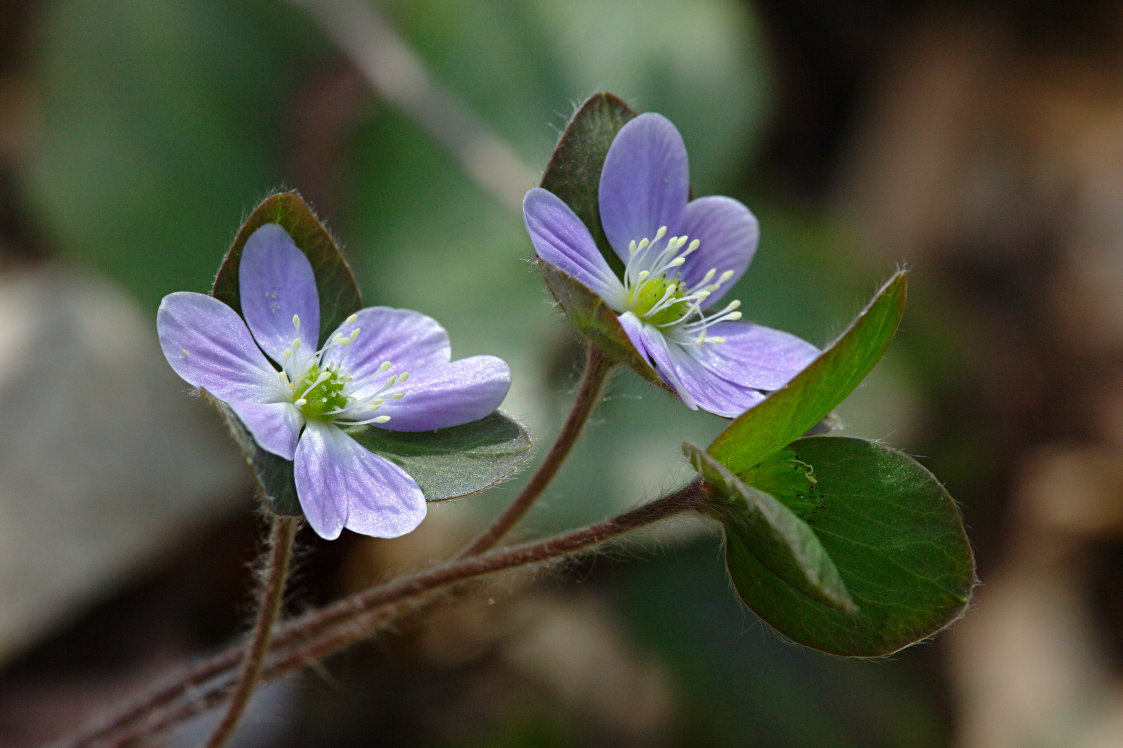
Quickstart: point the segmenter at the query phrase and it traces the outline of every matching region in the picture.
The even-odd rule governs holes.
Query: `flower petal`
[[[336,365],[353,378],[355,390],[361,390],[380,383],[393,373],[405,371],[414,372],[447,364],[452,354],[447,333],[436,320],[416,311],[386,307],[370,307],[359,311],[354,322],[344,322],[328,340],[338,335],[348,337],[358,328],[359,334],[351,344],[333,346],[324,352],[323,363]],[[389,360],[393,366],[389,371],[380,371],[381,364]]]
[[[632,312],[628,312],[618,318],[625,331],[638,351],[650,361],[659,375],[680,397],[689,408],[694,409],[698,407],[680,379],[670,359],[668,347],[670,343],[658,329],[645,324]]]
[[[523,203],[524,221],[538,257],[568,274],[610,303],[618,311],[624,308],[625,294],[623,286],[597,247],[587,227],[561,199],[547,190],[533,187],[526,195]]]
[[[408,533],[418,525],[427,513],[425,499],[415,481],[399,467],[365,449],[337,427],[319,422],[309,421],[295,451],[294,476],[300,503],[311,526],[322,537],[329,540],[337,538],[345,526],[353,531],[372,536],[390,538]]]
[[[374,415],[388,415],[391,420],[376,426],[395,431],[425,431],[456,426],[478,420],[495,411],[504,399],[510,386],[511,376],[509,366],[499,358],[481,355],[458,360],[439,367],[413,372],[404,384],[394,387],[394,391],[403,393],[404,398],[387,400]]]
[[[667,341],[668,363],[681,384],[682,390],[676,389],[680,395],[687,393],[690,399],[683,397],[689,406],[692,399],[694,406],[723,417],[735,417],[764,399],[764,395],[751,387],[730,381],[708,366],[700,357],[705,355],[706,349],[716,344],[709,343],[700,345],[692,343],[681,344],[674,341]]]
[[[611,244],[623,261],[628,262],[628,242],[654,237],[659,227],[666,226],[671,236],[681,232],[679,228],[688,198],[689,186],[689,173],[687,152],[680,134],[671,122],[659,114],[647,113],[638,116],[626,124],[618,133],[608,151],[599,183],[599,203],[602,225]]]
[[[250,330],[259,345],[274,360],[280,362],[282,354],[297,336],[306,350],[314,352],[318,348],[320,309],[314,273],[310,262],[281,225],[271,223],[259,227],[245,243],[239,266],[239,289],[242,311]],[[299,334],[293,325],[294,314],[300,317]]]
[[[724,196],[710,196],[691,201],[687,206],[680,233],[701,242],[698,249],[687,257],[680,274],[690,288],[698,284],[708,270],[715,269],[718,276],[728,270],[733,270],[733,276],[708,298],[704,306],[708,307],[720,299],[744,273],[752,259],[759,241],[759,225],[754,215],[739,201]]]
[[[815,346],[789,333],[759,325],[736,322],[723,322],[710,327],[706,334],[723,337],[724,343],[702,345],[697,358],[701,364],[723,378],[740,385],[763,390],[775,390],[784,386],[791,378],[814,360],[821,353]]]
[[[191,385],[202,388],[221,400],[263,403],[275,402],[284,398],[284,390],[277,373],[254,342],[242,318],[230,307],[210,296],[189,292],[177,292],[164,297],[157,313],[157,330],[162,351],[174,371]]]
[[[285,402],[263,404],[248,402],[230,402],[229,405],[250,432],[255,440],[262,448],[287,460],[292,460],[300,431],[306,421],[299,409],[291,403]]]

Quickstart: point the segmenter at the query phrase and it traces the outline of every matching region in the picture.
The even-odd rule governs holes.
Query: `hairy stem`
[[[221,748],[232,735],[247,707],[251,696],[261,679],[274,628],[280,612],[296,532],[299,526],[299,518],[286,516],[273,516],[272,524],[257,615],[250,635],[240,675],[230,695],[226,713],[206,744],[206,748]]]
[[[537,565],[566,557],[620,537],[629,532],[677,514],[698,509],[705,500],[700,478],[657,500],[603,522],[547,538],[447,562],[354,595],[282,625],[272,640],[277,656],[262,669],[263,681],[282,677],[337,652],[366,637],[435,592],[504,570]],[[128,745],[221,704],[230,690],[229,680],[209,684],[233,668],[245,647],[235,646],[187,672],[176,682],[162,687],[128,709],[128,719],[118,718],[63,745],[74,746]]]
[[[503,537],[530,509],[561,467],[579,436],[592,411],[599,402],[601,390],[615,364],[590,344],[587,349],[585,366],[577,394],[570,412],[547,456],[517,497],[497,519],[461,554],[461,558],[477,555],[495,546]]]

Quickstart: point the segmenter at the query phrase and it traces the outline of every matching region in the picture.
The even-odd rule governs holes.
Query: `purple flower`
[[[819,354],[815,347],[789,333],[739,321],[738,300],[717,307],[717,303],[745,271],[755,251],[759,236],[758,222],[741,202],[720,195],[689,200],[688,160],[683,140],[671,121],[652,112],[635,117],[620,130],[607,153],[599,184],[600,220],[608,240],[626,268],[620,279],[599,251],[588,228],[560,198],[542,187],[530,190],[524,200],[524,219],[538,256],[588,287],[612,308],[633,345],[689,407],[732,418],[763,399],[763,392],[778,389]]]
[[[264,450],[294,462],[294,478],[300,504],[312,528],[324,539],[338,538],[342,528],[377,537],[397,537],[413,530],[426,515],[426,501],[416,481],[398,466],[360,446],[344,429],[365,424],[397,431],[424,431],[461,425],[485,417],[497,408],[511,385],[508,365],[498,358],[482,355],[451,362],[448,334],[436,321],[415,311],[372,306],[352,315],[319,346],[320,306],[312,265],[281,225],[267,224],[255,231],[246,242],[238,270],[243,319],[233,309],[211,296],[183,291],[164,297],[157,316],[158,337],[167,361],[183,379],[228,404]]]

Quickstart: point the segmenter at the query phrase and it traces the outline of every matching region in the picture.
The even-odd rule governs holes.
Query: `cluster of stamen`
[[[390,421],[387,415],[370,416],[370,412],[378,410],[388,399],[401,399],[405,394],[401,392],[389,392],[393,387],[406,381],[410,375],[407,371],[391,375],[378,387],[372,389],[365,385],[360,388],[353,386],[353,377],[333,364],[322,365],[324,354],[332,348],[352,344],[361,333],[358,327],[347,335],[336,332],[319,351],[309,352],[303,348],[299,335],[301,322],[298,315],[293,315],[295,335],[289,347],[282,352],[281,371],[277,374],[291,394],[293,404],[298,407],[306,418],[335,423],[342,426],[356,426]],[[376,374],[384,374],[392,368],[392,362],[384,361],[378,369]],[[355,324],[358,315],[351,315],[344,324]]]
[[[697,344],[725,342],[723,337],[706,335],[708,328],[716,323],[741,319],[740,301],[732,301],[719,311],[707,313],[702,309],[704,301],[733,277],[735,271],[727,270],[719,274],[716,268],[709,269],[699,281],[690,287],[676,269],[682,266],[689,255],[698,250],[701,241],[684,236],[666,237],[667,229],[664,225],[653,237],[629,242],[629,258],[624,272],[625,303],[627,308],[646,323],[657,327],[683,342],[691,341]]]

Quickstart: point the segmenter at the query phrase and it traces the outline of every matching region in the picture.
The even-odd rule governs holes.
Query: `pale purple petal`
[[[785,385],[791,378],[814,360],[821,353],[816,347],[792,334],[763,326],[738,322],[724,322],[711,326],[707,331],[707,335],[723,337],[725,342],[705,344],[701,348],[698,357],[700,363],[714,373],[737,384],[763,390],[776,390]]]
[[[356,313],[356,321],[342,324],[329,340],[337,334],[348,337],[358,328],[359,334],[351,344],[335,346],[326,351],[323,358],[324,364],[338,364],[341,369],[353,377],[356,389],[363,390],[369,385],[379,384],[393,373],[420,371],[446,364],[450,360],[451,351],[447,333],[437,321],[416,311],[386,307],[369,307]],[[380,372],[381,364],[391,361],[392,369]]]
[[[622,326],[635,347],[653,366],[662,379],[676,392],[688,407],[694,410],[698,407],[678,375],[671,361],[666,338],[658,329],[645,324],[630,311],[618,318]]]
[[[287,460],[292,460],[300,431],[306,421],[299,409],[294,404],[287,402],[271,403],[229,402],[228,404],[250,432],[255,440],[262,448]]]
[[[426,515],[425,498],[414,480],[396,465],[368,451],[335,426],[313,421],[308,423],[296,449],[294,464],[294,477],[301,506],[312,528],[322,537],[329,540],[337,538],[344,526],[356,532],[377,537],[396,537],[412,531]]]
[[[300,318],[299,339],[307,351],[317,351],[320,320],[319,302],[314,273],[309,260],[280,225],[271,223],[259,227],[245,243],[239,266],[239,289],[242,312],[254,337],[263,350],[276,361],[280,362],[282,354],[298,335],[293,323],[294,314]]]
[[[603,298],[616,310],[623,309],[625,294],[623,286],[597,247],[587,227],[560,198],[543,188],[533,188],[527,194],[523,201],[524,221],[538,257],[568,274]]]
[[[698,357],[701,351],[715,344],[681,344],[668,340],[668,365],[674,370],[683,390],[678,390],[680,395],[685,391],[696,404],[690,407],[697,407],[717,415],[731,418],[737,416],[763,399],[764,395],[751,387],[731,382],[704,364]],[[690,401],[684,396],[684,400],[690,406]]]
[[[177,292],[164,297],[157,313],[157,331],[162,350],[173,370],[190,384],[204,389],[221,400],[266,403],[284,399],[285,393],[275,370],[254,342],[242,318],[230,307],[210,296],[189,292]]]
[[[294,479],[301,508],[314,531],[322,538],[332,540],[339,536],[347,519],[349,487],[347,483],[349,467],[343,451],[337,446],[338,436],[354,441],[333,426],[313,421],[307,424],[297,446],[294,457]]]
[[[740,202],[729,197],[711,196],[697,199],[689,202],[679,233],[700,241],[699,249],[688,255],[680,273],[690,288],[696,285],[708,270],[715,269],[717,276],[730,269],[734,274],[705,302],[707,307],[719,300],[745,272],[755,252],[759,238],[759,225],[754,215]]]
[[[647,113],[638,116],[626,124],[615,137],[606,157],[599,185],[599,203],[602,225],[609,241],[623,261],[628,262],[628,242],[654,237],[660,227],[666,226],[671,235],[678,235],[689,193],[689,173],[687,152],[680,134],[671,122],[659,114]]]
[[[406,382],[391,391],[404,393],[402,399],[388,399],[374,415],[388,415],[390,420],[377,426],[388,430],[401,431],[425,431],[455,426],[481,419],[496,410],[506,395],[510,385],[511,377],[508,365],[500,359],[492,356],[474,356],[449,363],[442,366],[412,372]]]

